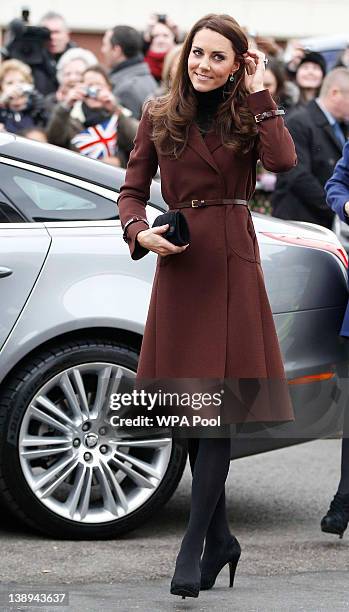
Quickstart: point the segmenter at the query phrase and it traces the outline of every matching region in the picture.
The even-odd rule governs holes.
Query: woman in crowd
[[[1,129],[13,133],[17,133],[25,129],[37,126],[45,127],[47,121],[47,114],[44,107],[44,99],[42,95],[34,89],[32,74],[29,66],[21,61],[14,59],[3,61],[0,65],[0,121]]]
[[[173,30],[165,21],[157,21],[150,30],[150,44],[148,49],[145,54],[145,60],[148,64],[153,77],[160,83],[162,76],[162,71],[165,58],[168,52],[169,52],[175,47],[176,43],[175,34]]]
[[[57,64],[57,78],[59,86],[56,92],[49,94],[45,97],[45,107],[50,114],[57,103],[65,101],[70,91],[77,83],[81,82],[84,71],[89,67],[97,64],[98,61],[95,55],[89,50],[77,47],[74,47],[65,52],[61,57]]]
[[[180,385],[188,381],[199,391],[218,380],[219,388],[226,384],[223,406],[223,429],[208,437],[208,428],[203,427],[200,433],[186,431],[193,480],[189,523],[177,557],[170,593],[197,598],[200,589],[210,589],[222,567],[229,563],[231,587],[241,550],[238,539],[230,533],[225,504],[225,484],[230,462],[230,423],[256,426],[256,423],[292,421],[294,417],[272,314],[265,288],[256,236],[247,203],[254,190],[257,159],[261,157],[264,167],[275,172],[284,171],[294,166],[296,158],[293,142],[274,101],[264,86],[264,53],[249,49],[245,33],[231,16],[213,14],[200,19],[193,27],[184,42],[177,70],[169,94],[148,103],[143,113],[118,201],[121,221],[132,259],[137,260],[152,251],[158,255],[155,276],[137,372],[136,380],[142,387],[142,380],[154,381],[158,390],[158,381],[172,379]],[[190,244],[177,246],[165,238],[169,224],[150,228],[145,211],[152,179],[160,165],[163,196],[171,211],[180,210],[189,224]]]
[[[295,83],[299,89],[299,101],[292,107],[292,111],[303,106],[318,96],[324,78],[326,74],[326,63],[325,59],[320,53],[313,51],[304,51],[299,59],[298,55],[295,63],[293,61],[294,77]],[[289,75],[293,72],[288,71]]]
[[[117,165],[126,166],[138,125],[138,121],[127,115],[117,104],[113,94],[111,84],[105,71],[101,66],[95,65],[86,69],[82,77],[82,81],[76,84],[68,93],[64,101],[59,103],[53,111],[47,130],[49,142],[78,152],[89,157]]]
[[[166,95],[169,91],[174,78],[175,72],[177,68],[179,61],[182,45],[177,45],[170,50],[165,58],[163,66],[162,73],[161,84],[157,89],[154,95],[149,98],[150,99],[159,96]]]

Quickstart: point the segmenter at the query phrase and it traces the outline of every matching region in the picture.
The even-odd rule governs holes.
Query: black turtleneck
[[[207,92],[200,92],[194,89],[195,96],[197,100],[197,111],[195,120],[203,137],[205,136],[212,126],[215,114],[220,103],[223,102],[225,85]]]

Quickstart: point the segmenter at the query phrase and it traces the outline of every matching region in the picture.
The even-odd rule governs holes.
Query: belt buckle
[[[205,200],[202,200],[194,199],[190,202],[193,203],[190,205],[194,208],[199,207],[204,207],[205,205]],[[193,204],[197,202],[200,202],[200,204]]]

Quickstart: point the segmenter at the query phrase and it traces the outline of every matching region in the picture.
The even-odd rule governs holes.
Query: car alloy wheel
[[[75,365],[54,376],[43,385],[32,399],[25,414],[20,428],[18,446],[23,473],[30,488],[40,502],[56,514],[69,520],[91,523],[101,523],[123,517],[143,505],[162,481],[170,460],[172,441],[171,437],[147,435],[127,437],[109,424],[108,399],[111,393],[115,393],[124,377],[132,377],[135,373],[114,364],[95,362]]]

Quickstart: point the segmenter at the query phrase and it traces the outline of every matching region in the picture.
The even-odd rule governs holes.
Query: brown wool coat
[[[273,400],[256,404],[248,413],[240,406],[230,408],[230,422],[255,421],[288,421],[294,418],[288,392],[280,350],[265,286],[257,240],[251,215],[247,207],[241,204],[181,209],[187,219],[191,234],[190,246],[182,253],[158,258],[136,379],[174,378],[278,380],[281,384]],[[151,122],[146,110],[141,120],[118,202],[122,226],[133,216],[145,217],[145,206],[149,196],[150,182],[160,164],[162,194],[170,209],[176,209],[176,203],[194,199],[236,198],[249,200],[255,188],[256,162],[259,157],[266,169],[275,172],[285,171],[297,164],[294,144],[281,115],[258,123],[259,134],[254,149],[246,155],[236,154],[222,144],[218,136],[211,132],[203,139],[195,123],[190,128],[188,145],[179,160],[160,155],[151,139]],[[276,107],[267,89],[249,95],[247,101],[253,115]],[[148,227],[142,220],[128,227],[129,246],[132,259],[139,259],[148,252],[136,240],[137,233]]]

